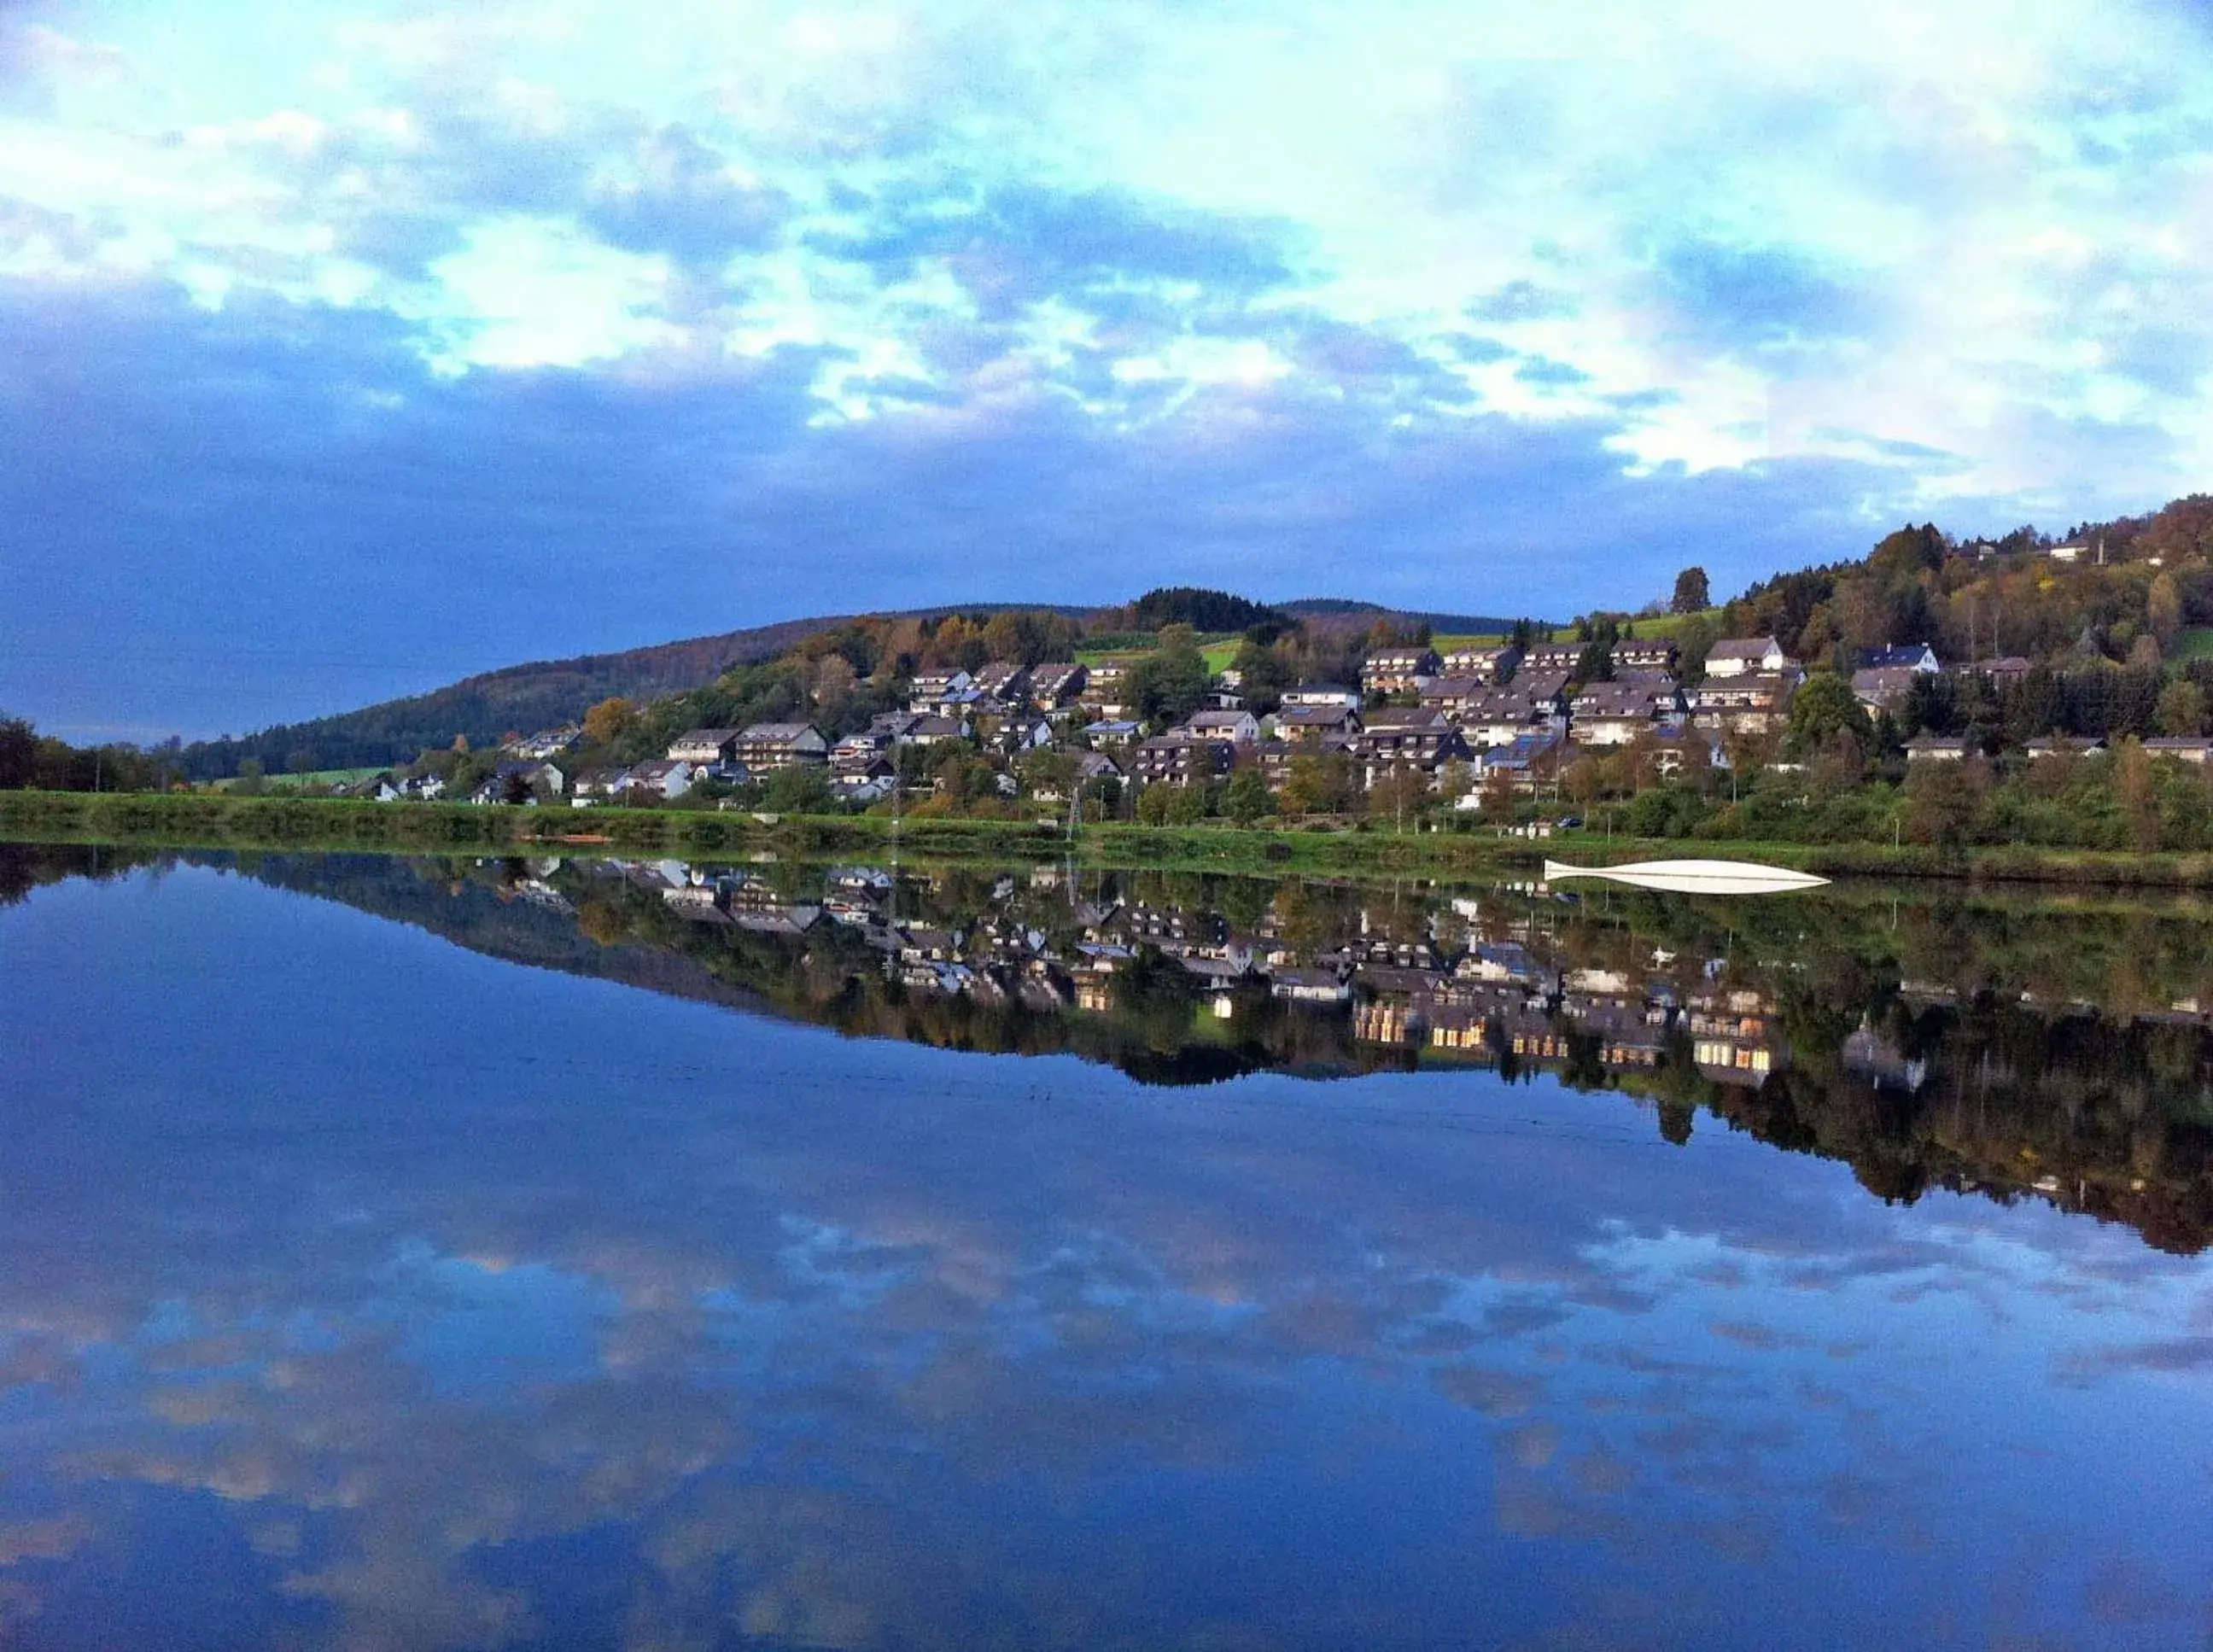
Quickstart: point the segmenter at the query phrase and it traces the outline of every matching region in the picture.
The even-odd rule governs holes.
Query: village
[[[919,671],[902,684],[904,706],[841,734],[802,719],[683,729],[658,756],[614,766],[591,760],[583,728],[575,724],[509,741],[494,766],[454,802],[589,806],[754,808],[780,776],[784,796],[808,807],[897,811],[946,793],[955,753],[970,759],[957,772],[985,802],[1047,815],[1186,822],[1218,816],[1249,821],[1266,814],[1330,818],[1394,809],[1402,816],[1526,820],[1542,802],[1593,795],[1576,775],[1634,789],[1691,771],[1745,781],[1765,771],[1802,771],[1814,752],[1790,749],[1794,705],[1810,681],[1844,685],[1842,698],[1875,728],[1938,684],[1994,701],[2028,679],[2033,663],[2019,655],[1946,663],[1927,642],[1856,650],[1849,677],[1792,659],[1775,636],[1723,638],[1704,646],[1689,672],[1673,640],[1617,636],[1593,640],[1369,647],[1355,681],[1299,682],[1261,697],[1234,665],[1210,674],[1203,704],[1174,719],[1145,720],[1132,688],[1143,656]],[[434,765],[357,782],[351,793],[386,802],[445,797],[448,781]],[[1908,768],[1990,755],[1969,736],[1920,731],[1895,743]],[[2204,767],[2213,738],[2171,733],[2143,739],[2145,753]],[[2097,752],[2105,741],[2052,733],[2021,741],[2012,761]]]

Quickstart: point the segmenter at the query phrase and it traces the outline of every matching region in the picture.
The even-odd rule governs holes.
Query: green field
[[[1201,652],[1210,670],[1217,673],[1228,668],[1241,646],[1242,637],[1236,634],[1216,634],[1200,637]],[[1131,661],[1143,658],[1155,650],[1149,648],[1094,648],[1080,645],[1076,651],[1076,660],[1089,666],[1108,661]]]
[[[110,843],[238,849],[479,854],[521,852],[818,856],[1063,859],[1072,847],[1058,823],[853,816],[780,816],[693,809],[569,809],[184,795],[0,791],[0,841]],[[1115,823],[1085,826],[1071,849],[1088,865],[1340,875],[1396,873],[1442,875],[1529,871],[1551,855],[1582,861],[1683,856],[1753,859],[1833,876],[1926,877],[2116,888],[2213,890],[2213,855],[2179,852],[2135,853],[2001,845],[1957,850],[1880,843],[1812,844],[1750,841],[1639,839],[1574,832],[1539,842],[1473,831],[1417,832],[1221,824],[1158,827]]]
[[[266,779],[270,785],[338,784],[369,777],[387,771],[394,765],[321,770],[268,776]],[[235,778],[224,778],[208,783],[214,789],[227,790],[239,784]]]

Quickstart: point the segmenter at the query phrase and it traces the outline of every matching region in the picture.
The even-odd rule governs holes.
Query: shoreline
[[[1920,845],[1771,843],[1716,839],[1632,839],[1567,832],[1540,839],[1497,838],[1487,831],[1417,832],[1230,826],[1151,826],[1115,821],[1084,826],[1072,842],[1058,825],[939,819],[894,822],[881,816],[767,816],[707,810],[543,808],[206,795],[0,791],[0,841],[114,844],[154,847],[419,853],[583,852],[615,856],[788,854],[796,856],[1068,859],[1090,866],[1272,874],[1532,874],[1550,856],[1600,865],[1635,859],[1685,857],[1756,860],[1831,877],[1860,876],[2110,888],[2213,889],[2213,854],[2136,854],[2011,845],[1947,850]]]

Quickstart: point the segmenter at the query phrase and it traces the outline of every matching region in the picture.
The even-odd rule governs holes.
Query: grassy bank
[[[1065,856],[1070,846],[1060,828],[1017,822],[947,820],[893,821],[873,816],[761,817],[733,812],[597,808],[591,811],[212,795],[94,794],[0,791],[0,838],[26,842],[94,842],[181,847],[485,853],[580,851],[710,857],[759,853],[881,859],[895,852],[921,857],[1032,861]],[[1945,878],[2100,887],[2213,889],[2213,854],[2134,854],[2012,846],[1956,850],[1883,844],[1813,844],[1612,838],[1567,833],[1542,842],[1496,838],[1488,832],[1282,830],[1215,826],[1156,827],[1117,823],[1084,827],[1074,849],[1086,864],[1275,873],[1436,875],[1528,873],[1547,856],[1592,865],[1670,856],[1754,859],[1834,877]]]

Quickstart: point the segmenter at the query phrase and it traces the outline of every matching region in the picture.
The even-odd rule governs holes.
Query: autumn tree
[[[1703,567],[1694,565],[1683,569],[1677,576],[1670,602],[1670,611],[1676,614],[1687,614],[1698,613],[1711,606],[1709,576]]]
[[[586,739],[594,746],[604,746],[614,743],[634,727],[637,717],[637,709],[630,700],[621,697],[611,697],[594,704],[586,712],[583,726]]]

